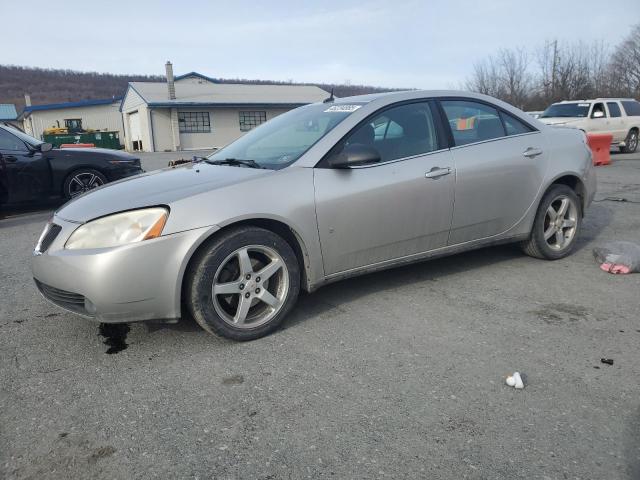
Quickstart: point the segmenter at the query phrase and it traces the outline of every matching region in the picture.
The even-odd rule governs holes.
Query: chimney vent
[[[25,101],[25,105],[28,107],[32,105],[31,100],[31,99],[30,95],[25,93],[24,96]]]
[[[175,90],[174,78],[172,65],[170,61],[167,61],[165,66],[166,68],[166,73],[168,92],[168,97],[171,101],[176,99]]]

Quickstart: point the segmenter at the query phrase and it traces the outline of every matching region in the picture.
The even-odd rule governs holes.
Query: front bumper
[[[163,236],[150,240],[118,247],[86,250],[65,250],[63,245],[79,224],[66,221],[55,216],[52,222],[60,227],[60,231],[43,253],[35,252],[32,258],[32,272],[38,288],[46,299],[65,309],[103,323],[116,323],[158,319],[173,319],[181,317],[180,300],[182,279],[189,259],[197,247],[216,230],[218,226],[206,227]]]

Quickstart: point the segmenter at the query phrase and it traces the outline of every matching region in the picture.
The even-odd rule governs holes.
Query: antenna
[[[334,87],[332,86],[330,94],[331,95],[322,102],[325,103],[330,103],[334,101],[335,100],[334,95]]]

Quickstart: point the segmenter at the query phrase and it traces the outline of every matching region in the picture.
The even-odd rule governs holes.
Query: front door
[[[13,203],[32,202],[46,200],[50,190],[50,172],[48,162],[42,153],[29,150],[23,141],[6,130],[0,128],[0,202]]]
[[[375,147],[382,159],[378,163],[345,169],[326,168],[322,164],[314,170],[316,211],[324,265],[326,276],[417,254],[446,246],[452,214],[455,177],[450,151],[444,148],[444,139],[439,138],[432,109],[427,102],[417,102],[385,109],[355,128],[334,150],[357,144]]]

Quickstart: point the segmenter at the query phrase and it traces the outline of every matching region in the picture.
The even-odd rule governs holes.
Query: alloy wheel
[[[627,143],[627,147],[629,151],[635,151],[637,147],[638,143],[638,134],[636,131],[632,131],[629,135]]]
[[[283,308],[289,289],[289,277],[287,268],[284,260],[274,249],[260,245],[253,245],[240,248],[231,253],[221,264],[214,277],[212,288],[212,299],[216,312],[227,323],[236,328],[244,329],[255,328],[268,322]]]
[[[544,222],[544,239],[551,249],[558,251],[563,250],[570,245],[575,235],[578,221],[578,209],[575,203],[570,198],[565,195],[558,195],[550,204],[546,212]]]
[[[80,172],[72,177],[69,186],[69,196],[73,197],[98,187],[104,184],[103,180],[99,176],[89,172]]]

